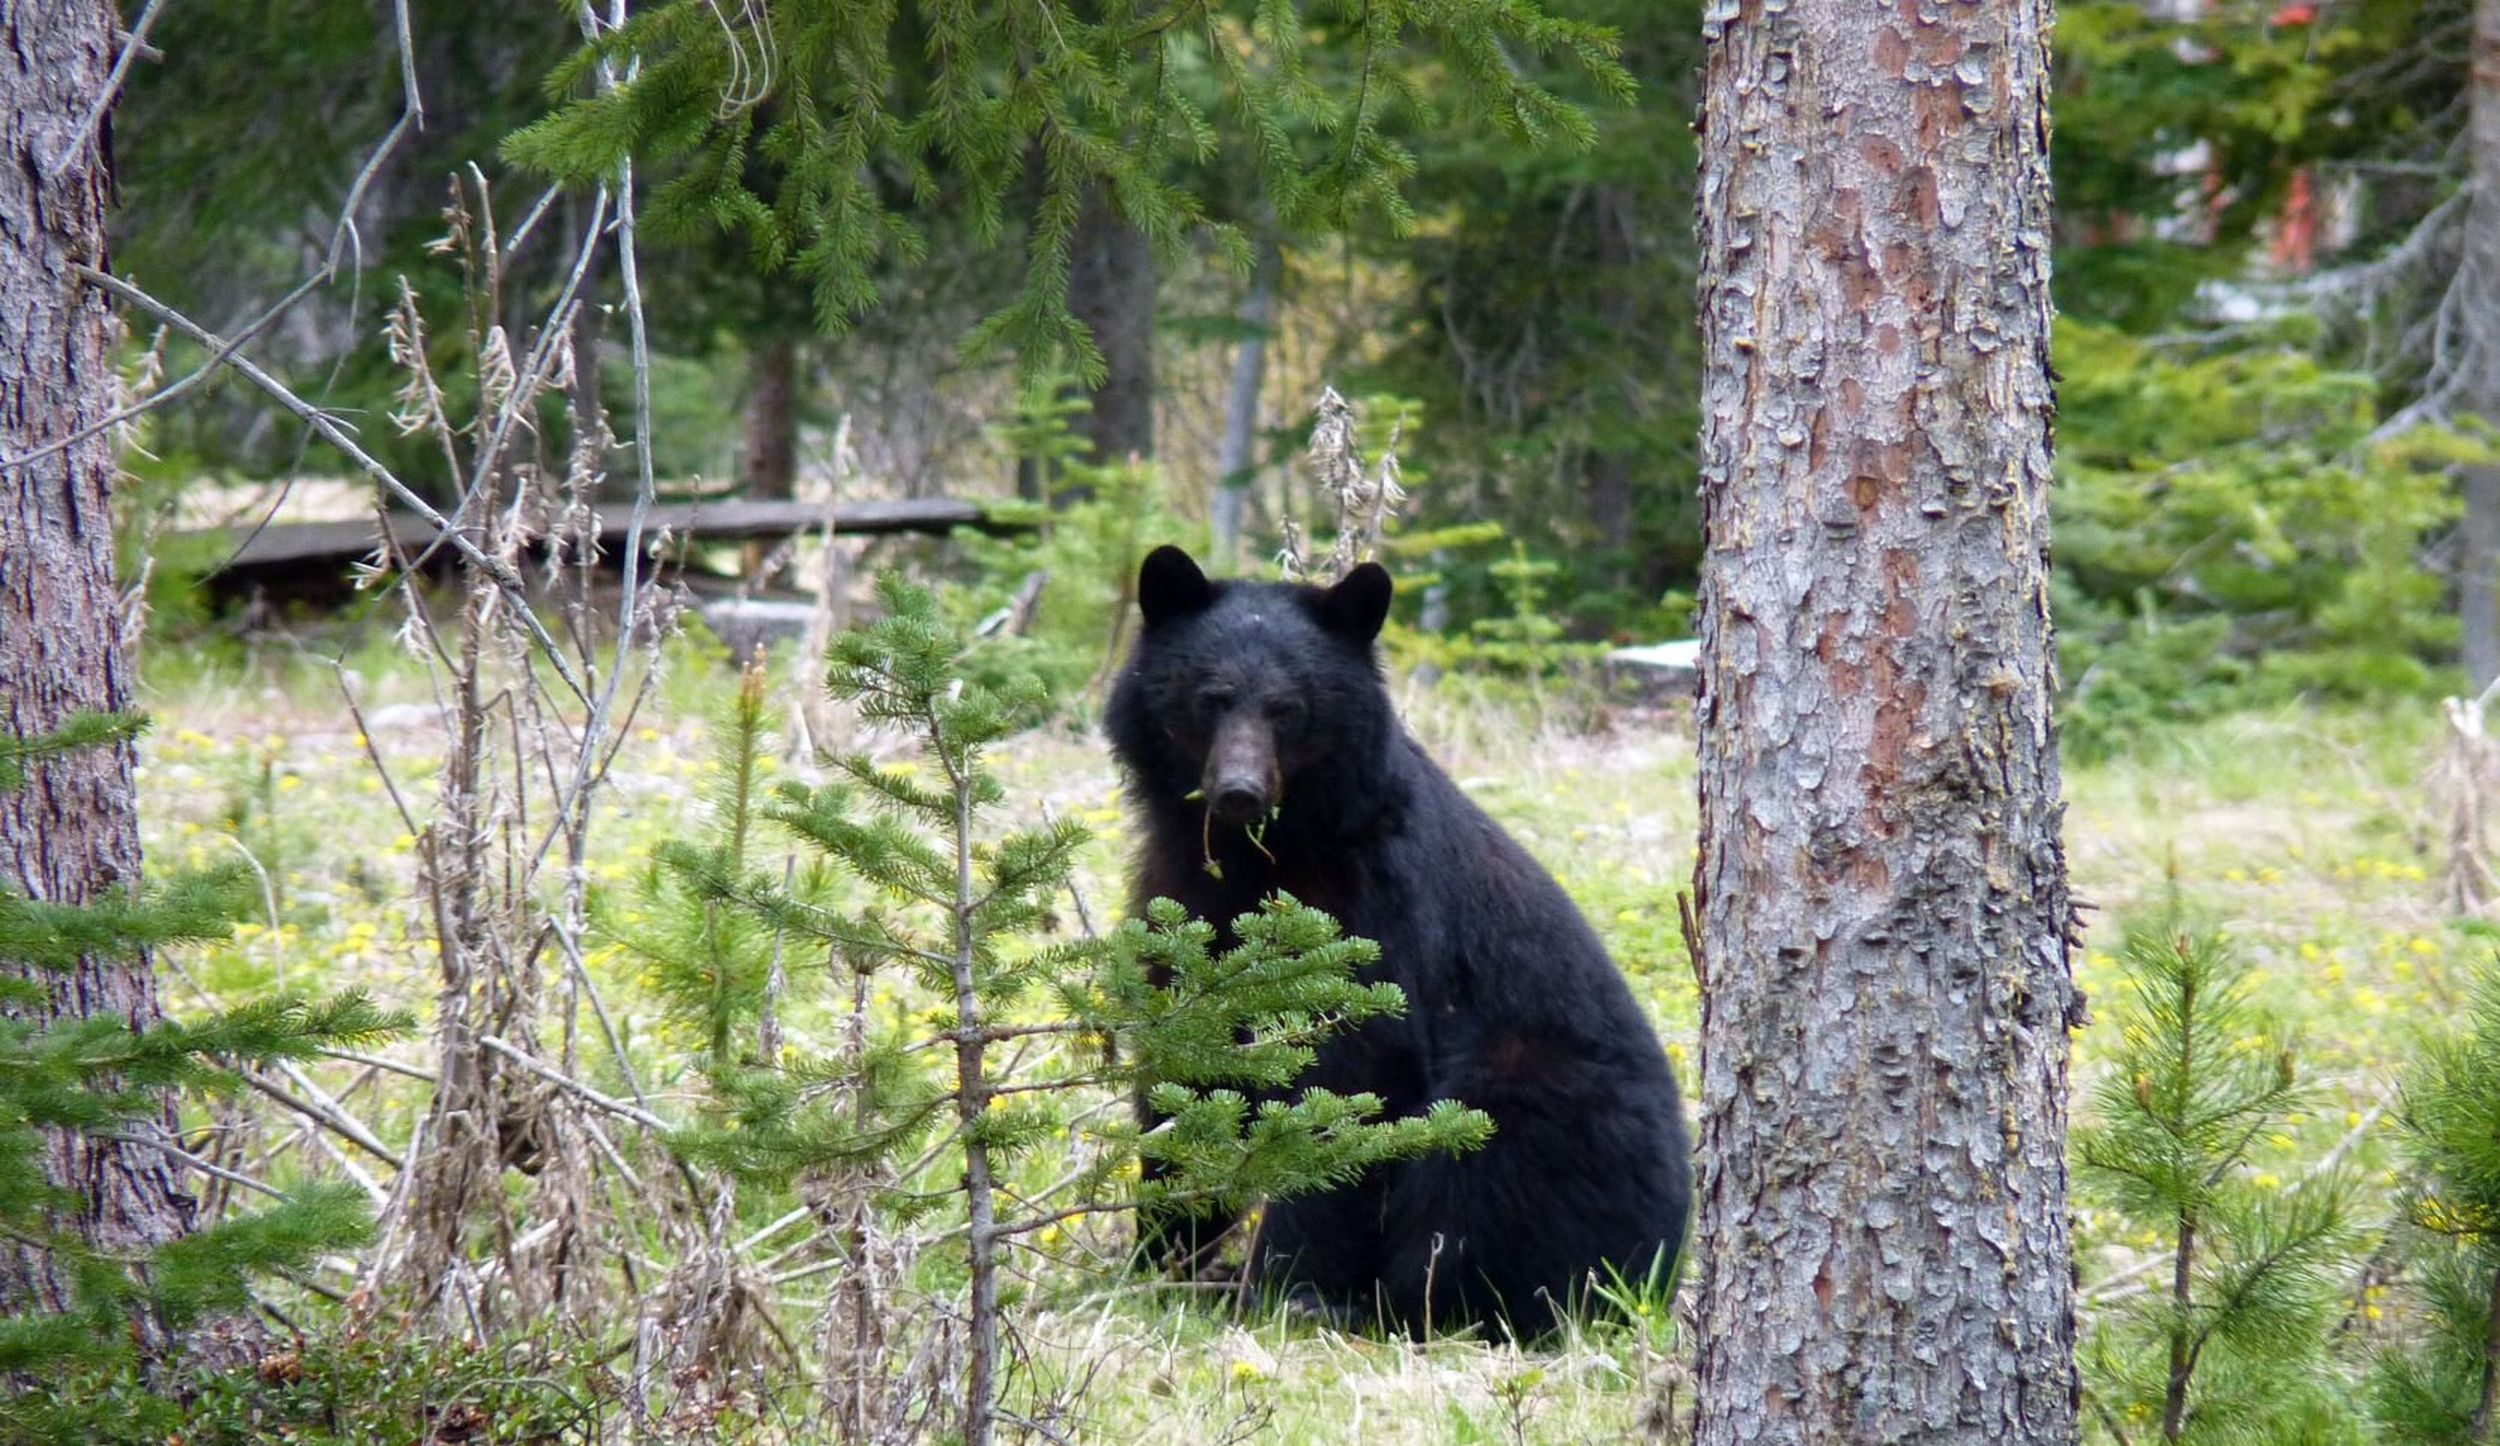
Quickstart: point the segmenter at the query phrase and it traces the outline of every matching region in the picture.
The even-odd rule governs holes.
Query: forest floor
[[[2077,892],[2094,907],[2078,973],[2096,1001],[2124,986],[2112,956],[2122,927],[2176,899],[2238,941],[2319,1099],[2316,1111],[2263,1147],[2259,1166],[2290,1178],[2334,1150],[2380,1181],[2380,1114],[2414,1029],[2452,1014],[2490,933],[2450,921],[2440,902],[2447,822],[2431,784],[2436,714],[2287,711],[2235,717],[2166,735],[2128,757],[2069,766],[2067,840]],[[1126,1226],[1109,1221],[1045,1243],[1061,1257],[1029,1268],[1016,1316],[1026,1402],[1067,1397],[1064,1430],[1097,1442],[1552,1442],[1644,1439],[1689,1396],[1669,1325],[1593,1327],[1541,1351],[1454,1339],[1419,1345],[1338,1334],[1279,1317],[1242,1319],[1111,1269]],[[208,864],[247,853],[266,877],[267,914],[225,945],[168,953],[176,1009],[288,989],[362,987],[423,1017],[434,994],[430,918],[416,888],[416,844],[365,754],[369,742],[421,808],[438,743],[433,711],[413,673],[373,659],[352,659],[370,739],[356,733],[329,667],[270,649],[248,662],[179,660],[154,677],[141,787],[151,862]],[[1677,922],[1677,893],[1690,886],[1695,808],[1690,724],[1673,716],[1619,723],[1594,737],[1541,724],[1521,705],[1467,704],[1450,691],[1401,697],[1412,725],[1463,786],[1554,871],[1599,930],[1650,1010],[1690,1091],[1697,1001]],[[623,894],[660,841],[695,831],[711,771],[707,710],[730,678],[698,661],[681,666],[630,725],[594,837],[592,887]],[[1014,822],[1038,822],[1045,808],[1093,827],[1079,886],[1098,922],[1119,909],[1127,820],[1100,740],[1073,724],[1023,735],[997,757]],[[663,1101],[691,1090],[629,966],[602,950],[593,967]],[[341,1064],[324,1078],[385,1139],[406,1139],[424,1100],[415,1086]],[[2141,1247],[2101,1223],[2087,1204],[2079,1210],[2088,1304],[2122,1298]],[[2077,1117],[2085,1113],[2111,1009],[2078,1038]],[[390,1050],[411,1063],[431,1057],[421,1030]]]

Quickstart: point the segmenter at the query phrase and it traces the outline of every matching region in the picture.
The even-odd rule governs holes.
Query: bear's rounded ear
[[[1213,602],[1214,588],[1194,560],[1178,546],[1166,545],[1157,548],[1144,559],[1139,572],[1137,595],[1142,615],[1148,628],[1202,611]]]
[[[1357,566],[1320,595],[1319,608],[1322,623],[1331,631],[1363,644],[1375,640],[1387,617],[1394,590],[1390,574],[1377,562],[1366,562]]]

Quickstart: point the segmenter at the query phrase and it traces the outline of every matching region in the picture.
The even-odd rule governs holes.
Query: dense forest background
[[[1033,495],[1034,466],[1017,440],[1018,378],[1106,363],[1074,425],[1098,462],[1148,457],[1161,514],[1248,563],[1275,534],[1319,386],[1395,401],[1412,492],[1410,570],[1436,575],[1430,631],[1460,643],[1515,627],[1524,598],[1569,641],[1656,641],[1685,632],[1698,559],[1691,187],[1700,5],[1579,0],[1564,13],[1614,28],[1641,94],[1630,104],[1567,57],[1515,57],[1533,79],[1587,108],[1589,143],[1561,149],[1484,124],[1437,87],[1428,61],[1391,87],[1376,122],[1413,199],[1350,214],[1342,236],[1217,181],[1245,163],[1224,150],[1162,163],[1227,231],[1146,238],[1098,206],[1080,218],[1068,304],[1092,339],[963,346],[1022,295],[1034,177],[985,201],[893,171],[876,181],[918,240],[871,259],[873,302],[833,304],[815,262],[716,205],[661,206],[650,220],[655,460],[669,492],[781,496],[828,479],[838,422],[857,462],[852,495]],[[2487,401],[2453,363],[2467,165],[2467,0],[2311,5],[2101,3],[2064,7],[2055,52],[2060,415],[2057,582],[2071,740],[2089,750],[2149,721],[2201,716],[2252,698],[2433,693],[2458,663],[2459,469],[2478,458]],[[284,293],[324,255],[337,202],[397,113],[394,48],[363,5],[216,3],[168,7],[157,62],[137,68],[115,120],[120,264],[183,309],[214,317]],[[581,38],[564,13],[413,4],[424,126],[366,180],[348,267],[279,320],[259,350],[309,393],[368,416],[386,413],[401,379],[373,340],[404,279],[431,311],[456,303],[462,276],[433,255],[453,174],[480,165],[514,213],[539,195],[506,141],[582,80],[548,82]],[[288,479],[325,465],[297,429],[232,382],[152,422],[142,474],[164,494],[198,479]],[[567,257],[550,244],[517,257],[502,299],[515,324],[555,286]],[[615,327],[584,318],[599,364],[583,386],[617,395],[626,358]],[[653,163],[664,189],[713,161],[693,153]],[[1306,60],[1316,71],[1355,63],[1325,35]],[[461,335],[429,338],[447,375]]]

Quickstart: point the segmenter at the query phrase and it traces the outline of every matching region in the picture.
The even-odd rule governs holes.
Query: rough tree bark
[[[1154,411],[1156,388],[1153,348],[1157,278],[1151,247],[1145,235],[1119,212],[1099,185],[1089,193],[1071,244],[1069,303],[1072,313],[1091,333],[1107,367],[1103,382],[1090,393],[1093,406],[1078,427],[1092,441],[1094,460],[1107,464],[1125,463],[1132,455],[1151,459],[1155,450]]]
[[[109,498],[116,463],[111,433],[90,430],[113,409],[112,322],[100,292],[80,284],[75,267],[105,267],[105,212],[110,185],[105,136],[86,129],[116,54],[117,14],[106,0],[0,6],[0,254],[0,456],[22,457],[86,431],[89,435],[28,464],[0,468],[0,738],[47,735],[80,711],[119,713],[131,708],[134,681],[121,642]],[[7,884],[41,901],[84,904],[135,888],[141,869],[132,747],[125,743],[45,757],[30,766],[25,788],[0,795],[0,867]],[[63,1222],[96,1248],[144,1252],[186,1233],[194,1207],[173,1162],[159,1150],[80,1135],[57,1135],[46,1143],[45,1171],[78,1199],[75,1219]],[[112,1016],[143,1027],[161,1018],[149,960],[91,959],[66,974],[38,974],[50,998],[30,1011],[42,1019]],[[65,1305],[64,1286],[43,1256],[0,1247],[0,1313]],[[134,1322],[151,1354],[167,1345],[152,1322]],[[170,1134],[175,1120],[169,1098],[161,1120]]]
[[[2472,193],[2457,278],[2465,408],[2500,426],[2500,0],[2476,0],[2470,54],[2468,148]],[[2460,605],[2464,659],[2472,690],[2479,691],[2500,677],[2500,517],[2500,464],[2468,468],[2463,484],[2464,520],[2460,536]]]
[[[1699,1446],[1816,1442],[2058,1443],[2076,1440],[2077,1386],[2064,1153],[2068,1029],[2082,1014],[2067,964],[2072,913],[2062,852],[2047,554],[2050,429],[2045,0],[1938,0],[1874,8],[1844,0],[1712,6],[1699,203],[1705,352],[1699,902],[1703,987],[1698,1297]]]

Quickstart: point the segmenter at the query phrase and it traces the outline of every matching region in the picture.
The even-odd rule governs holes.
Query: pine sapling
[[[2480,1446],[2500,1439],[2500,964],[2486,964],[2476,984],[2470,1015],[2461,1028],[2428,1038],[2405,1083],[2398,1119],[2409,1176],[2401,1217],[2415,1243],[2410,1290],[2418,1314],[2408,1335],[2382,1355],[2373,1383],[2374,1414],[2391,1440],[2428,1446]]]
[[[2115,1440],[2205,1441],[2282,1432],[2298,1417],[2328,1408],[2326,1333],[2357,1245],[2346,1179],[2332,1169],[2287,1183],[2256,1165],[2252,1147],[2278,1133],[2309,1102],[2292,1047],[2250,1000],[2248,970],[2224,939],[2159,927],[2131,934],[2123,955],[2131,988],[2121,993],[2115,1026],[2122,1044],[2096,1091],[2091,1120],[2076,1133],[2078,1182],[2137,1237],[2160,1242],[2159,1288],[2105,1309],[2091,1324],[2083,1359],[2092,1412]]]

